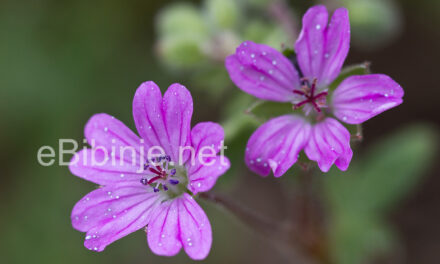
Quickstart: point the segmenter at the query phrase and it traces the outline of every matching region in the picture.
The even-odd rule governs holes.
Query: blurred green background
[[[250,101],[232,86],[222,65],[222,58],[242,40],[248,38],[280,47],[281,42],[290,47],[295,37],[285,33],[286,25],[278,23],[269,9],[273,1],[259,0],[217,1],[185,1],[192,6],[178,7],[175,13],[169,11],[176,1],[112,1],[1,0],[0,5],[0,144],[0,173],[2,180],[0,187],[0,262],[7,263],[192,263],[184,253],[172,258],[157,257],[150,252],[143,230],[111,244],[103,253],[90,252],[82,246],[84,235],[70,227],[70,211],[75,203],[96,186],[71,175],[66,167],[42,167],[37,162],[36,153],[42,145],[58,146],[58,138],[82,140],[84,124],[92,114],[103,112],[112,114],[133,128],[131,103],[135,90],[142,81],[153,80],[164,89],[173,82],[180,82],[192,91],[194,100],[193,124],[199,121],[221,121],[228,125],[230,152],[226,152],[234,164],[230,172],[219,180],[215,190],[224,193],[256,210],[275,218],[285,218],[283,190],[295,191],[295,175],[285,175],[281,180],[263,179],[250,173],[243,165],[244,145],[256,124],[241,122],[247,126],[238,130],[236,122],[228,120],[228,115],[241,115]],[[350,9],[353,37],[347,64],[371,61],[373,72],[387,73],[405,88],[404,104],[369,121],[364,126],[365,141],[356,145],[353,163],[346,174],[333,170],[328,176],[317,175],[323,182],[323,195],[328,204],[331,247],[336,263],[440,263],[440,187],[438,146],[439,112],[437,108],[440,92],[437,81],[440,55],[440,2],[432,0],[417,1],[403,0],[396,1],[335,0],[323,1],[330,8],[346,5]],[[211,253],[203,263],[289,263],[269,242],[228,213],[207,202],[201,201],[212,223],[214,240]],[[295,22],[316,1],[298,0],[288,2]]]

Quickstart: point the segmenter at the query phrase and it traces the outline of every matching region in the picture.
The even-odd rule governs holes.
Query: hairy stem
[[[270,244],[274,246],[278,250],[292,263],[312,264],[316,264],[316,263],[304,255],[296,246],[292,246],[292,242],[289,238],[289,229],[273,220],[266,217],[240,204],[224,195],[209,192],[207,193],[200,193],[199,197],[212,202],[226,209],[245,224],[249,226],[260,233],[265,239],[269,239]]]

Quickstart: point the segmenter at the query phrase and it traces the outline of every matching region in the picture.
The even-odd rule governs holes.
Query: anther
[[[143,178],[139,181],[144,185],[148,185],[148,180],[144,178]]]
[[[169,180],[170,184],[175,185],[179,183],[179,181],[174,179],[171,179]]]

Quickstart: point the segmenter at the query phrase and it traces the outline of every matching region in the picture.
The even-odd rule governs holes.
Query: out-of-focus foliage
[[[370,147],[367,153],[353,161],[348,171],[344,173],[333,169],[326,177],[325,185],[331,216],[329,229],[331,240],[330,244],[337,263],[342,264],[362,263],[367,257],[385,252],[392,247],[395,241],[393,231],[384,221],[387,213],[409,192],[417,185],[426,170],[432,163],[434,155],[437,150],[438,136],[438,131],[429,125],[420,124],[403,128],[396,133]]]
[[[401,11],[397,4],[392,0],[338,0],[342,6],[346,7],[349,11],[350,16],[352,40],[355,45],[367,49],[376,49],[388,44],[396,38],[402,32],[402,18]]]
[[[201,88],[216,97],[232,86],[224,68],[224,59],[229,55],[235,52],[236,47],[244,40],[251,40],[280,48],[282,43],[286,43],[287,37],[278,24],[269,19],[268,5],[271,1],[257,1],[243,0],[239,1],[229,0],[205,0],[200,7],[187,3],[178,3],[168,6],[161,11],[157,20],[157,31],[158,35],[157,46],[159,57],[169,69],[173,69],[175,73],[184,73],[190,76],[195,88]]]

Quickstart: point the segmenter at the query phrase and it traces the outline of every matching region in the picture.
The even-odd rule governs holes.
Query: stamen
[[[176,173],[176,169],[171,169],[170,172],[171,175],[175,175]]]
[[[148,180],[144,178],[143,178],[139,181],[144,185],[148,185]]]
[[[168,188],[165,184],[162,185],[165,192],[166,190],[167,192]]]
[[[174,179],[171,179],[169,180],[170,184],[175,185],[179,183],[179,181]]]

